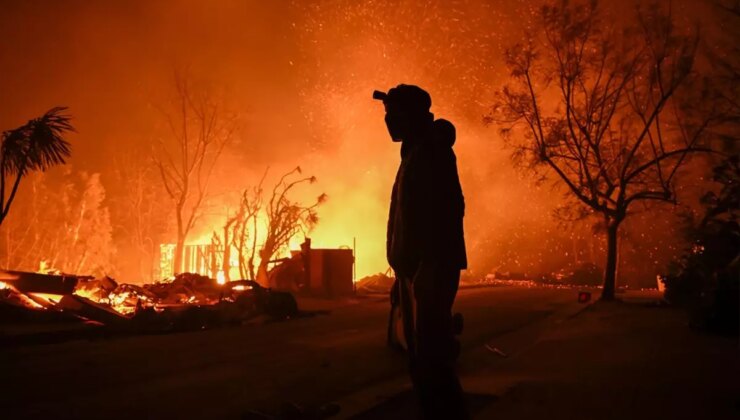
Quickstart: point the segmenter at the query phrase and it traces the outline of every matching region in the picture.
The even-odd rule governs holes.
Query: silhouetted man
[[[383,100],[386,112],[385,121],[392,140],[401,143],[401,162],[393,188],[387,232],[387,258],[396,275],[393,299],[401,304],[411,378],[420,400],[423,417],[427,419],[458,419],[467,417],[462,400],[462,391],[454,369],[454,362],[459,351],[459,344],[455,339],[451,310],[459,283],[460,272],[467,264],[463,233],[464,202],[457,172],[456,158],[452,148],[455,141],[455,127],[447,120],[436,120],[430,111],[431,99],[428,93],[417,86],[400,85],[386,93],[376,92],[373,97]]]

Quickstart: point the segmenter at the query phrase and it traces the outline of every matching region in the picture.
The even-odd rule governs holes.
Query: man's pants
[[[400,283],[401,305],[405,307],[403,314],[414,313],[413,323],[406,322],[405,325],[411,327],[411,334],[407,331],[407,336],[410,375],[419,399],[424,419],[466,419],[467,415],[464,405],[462,389],[454,369],[454,365],[459,346],[453,333],[452,307],[459,284],[460,272],[459,268],[451,268],[437,262],[422,263],[412,278],[398,274]],[[409,294],[409,286],[414,290]],[[410,302],[412,309],[408,311]]]

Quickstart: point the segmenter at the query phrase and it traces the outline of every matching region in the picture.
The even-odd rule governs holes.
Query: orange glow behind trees
[[[696,152],[710,152],[704,144],[706,129],[715,117],[689,105],[689,100],[696,100],[699,79],[693,68],[697,43],[696,35],[681,33],[672,17],[657,7],[636,14],[637,25],[623,27],[609,25],[603,19],[596,3],[575,2],[543,7],[542,12],[542,35],[531,35],[529,43],[518,44],[507,51],[507,64],[511,72],[511,82],[505,85],[489,119],[500,124],[502,134],[513,149],[514,158],[525,167],[550,170],[567,187],[575,204],[585,216],[593,212],[602,218],[607,231],[607,252],[602,299],[614,299],[617,266],[618,228],[638,202],[650,201],[676,203],[679,171]]]
[[[169,138],[160,140],[154,152],[154,161],[159,170],[162,183],[173,206],[176,223],[176,243],[174,259],[174,274],[182,273],[184,246],[202,211],[202,206],[207,197],[213,171],[223,150],[230,140],[234,129],[233,121],[206,92],[192,92],[191,82],[180,74],[175,76],[176,97],[173,104],[174,112],[165,111],[165,116],[170,132]]]
[[[225,219],[237,215],[244,188],[258,185],[267,166],[276,177],[299,165],[321,181],[316,185],[303,185],[290,200],[310,206],[322,192],[332,198],[315,210],[320,218],[310,235],[314,247],[350,247],[357,238],[357,273],[359,278],[385,270],[385,234],[388,200],[400,151],[387,138],[381,107],[369,98],[372,91],[406,83],[418,84],[431,92],[435,117],[448,119],[457,125],[458,141],[455,147],[467,205],[466,228],[471,274],[481,276],[494,271],[547,272],[584,262],[602,263],[606,243],[586,223],[559,229],[551,212],[564,202],[562,191],[540,184],[514,169],[498,133],[480,123],[499,89],[509,78],[503,58],[504,48],[519,40],[523,30],[542,31],[536,19],[539,5],[524,0],[396,1],[315,0],[282,2],[181,0],[168,2],[124,1],[67,3],[44,0],[5,2],[0,25],[0,66],[7,70],[0,79],[0,127],[16,127],[52,104],[67,104],[75,117],[74,152],[66,168],[45,173],[44,183],[65,182],[65,172],[98,174],[104,198],[99,205],[109,213],[112,245],[108,266],[101,270],[127,283],[157,280],[146,260],[164,243],[209,243],[214,230],[222,232]],[[682,247],[667,217],[656,218],[643,214],[624,222],[623,268],[637,270],[629,276],[653,278]],[[215,153],[203,159],[200,185],[192,172],[199,159],[182,159],[182,101],[172,101],[172,69],[187,69],[192,103],[185,101],[195,151],[199,130],[197,107],[202,116],[211,116],[215,104],[222,123],[208,150],[216,152],[225,132],[232,132],[216,162]],[[17,232],[28,232],[27,238],[46,234],[29,219],[10,212],[14,230],[0,227],[0,262],[5,258]],[[29,209],[35,200],[47,200],[29,184],[20,186],[17,204]],[[676,0],[674,12],[683,17],[704,16],[694,1]],[[633,4],[603,4],[612,21],[623,21]],[[148,157],[153,148],[160,167],[154,166]],[[163,187],[161,167],[171,190],[171,196]],[[200,103],[200,92],[206,92],[211,102]],[[80,196],[85,188],[77,184],[73,196]],[[275,185],[277,179],[269,178],[264,185]],[[48,252],[37,249],[33,254],[40,257]],[[706,183],[696,176],[697,189]],[[181,187],[187,178],[188,194]]]

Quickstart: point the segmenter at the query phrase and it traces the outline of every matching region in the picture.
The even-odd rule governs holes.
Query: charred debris
[[[299,311],[296,299],[291,292],[272,290],[250,280],[241,280],[220,284],[214,279],[202,275],[190,273],[179,274],[169,281],[140,285],[120,284],[110,277],[97,278],[63,274],[46,274],[2,270],[0,274],[0,322],[16,324],[46,324],[75,322],[87,326],[92,330],[114,333],[162,333],[199,330],[231,325],[237,325],[257,319],[268,320],[283,320],[311,314]]]

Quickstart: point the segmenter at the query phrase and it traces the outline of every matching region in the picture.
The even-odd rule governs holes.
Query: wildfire
[[[62,299],[63,295],[56,294],[40,293],[29,293],[28,295],[33,298],[48,305],[54,305],[58,303]]]
[[[0,281],[0,291],[2,291],[3,297],[13,296],[17,299],[20,304],[29,308],[42,310],[47,308],[48,304],[44,304],[45,300],[41,297],[32,296],[32,294],[27,295],[20,292],[9,284],[5,282]]]
[[[135,313],[137,305],[147,302],[148,298],[145,296],[133,296],[128,290],[117,294],[113,292],[109,296],[108,300],[111,307],[118,312],[126,315]]]

